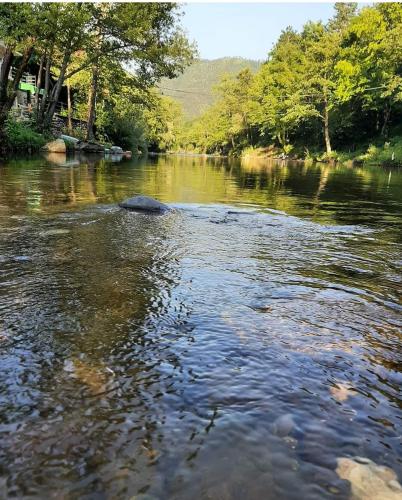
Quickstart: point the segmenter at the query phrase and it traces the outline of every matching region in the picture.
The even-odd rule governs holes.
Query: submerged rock
[[[120,207],[128,209],[144,211],[153,212],[165,212],[170,210],[170,207],[150,197],[141,195],[140,196],[136,196],[125,200],[119,204]]]
[[[365,458],[356,457],[353,459],[343,457],[337,459],[338,466],[336,470],[338,476],[351,482],[352,500],[402,500],[402,487],[398,481],[396,473],[391,469],[387,467],[378,465],[370,460]]]
[[[285,437],[289,435],[294,429],[295,427],[295,423],[291,414],[284,414],[276,419],[273,424],[273,430],[274,434],[280,437]]]
[[[70,231],[71,230],[59,228],[61,229],[53,229],[42,231],[38,234],[41,236],[45,237],[49,236],[53,236],[62,235],[70,233]]]
[[[336,385],[330,387],[330,392],[333,397],[339,402],[343,402],[347,400],[350,396],[352,396],[356,394],[351,384],[350,383],[336,382]]]
[[[70,373],[71,377],[76,379],[88,387],[92,395],[99,395],[105,392],[108,379],[104,368],[91,365],[80,359],[70,359],[64,361],[64,371]]]

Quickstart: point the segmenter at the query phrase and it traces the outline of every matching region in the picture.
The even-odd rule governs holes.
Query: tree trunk
[[[329,155],[332,151],[330,138],[329,129],[329,116],[328,103],[326,98],[325,97],[324,104],[324,134],[326,149],[326,153]]]
[[[391,113],[391,105],[388,103],[387,103],[384,110],[384,120],[383,125],[381,131],[381,135],[385,138],[387,139],[388,137],[388,126]]]
[[[38,72],[36,85],[37,89],[36,96],[36,114],[38,114],[39,106],[40,88],[42,84],[42,80],[44,64],[45,64],[45,54],[42,54],[41,58],[40,59],[40,64]]]
[[[0,142],[4,144],[5,134],[5,124],[8,115],[8,111],[6,106],[8,94],[9,76],[11,68],[12,61],[14,56],[11,48],[7,46],[1,67],[0,76]]]
[[[7,97],[9,80],[9,76],[14,56],[12,49],[10,47],[6,47],[6,49],[2,63],[1,67],[0,76],[0,106],[6,101]]]
[[[50,71],[52,59],[52,53],[46,56],[45,77],[45,84],[40,106],[39,105],[39,101],[38,99],[37,107],[38,111],[37,114],[37,124],[40,129],[43,128],[44,113],[46,108],[49,91],[50,85]]]
[[[61,90],[63,86],[64,81],[67,67],[71,56],[71,51],[67,50],[64,54],[62,65],[60,71],[60,75],[52,91],[49,102],[49,105],[46,111],[43,124],[45,129],[50,129],[54,114],[56,110],[56,106],[59,99]]]
[[[5,126],[8,115],[8,113],[6,113],[0,112],[0,146],[3,146],[6,142],[6,135]],[[0,149],[0,153],[1,151],[3,149]]]
[[[67,118],[68,122],[67,124],[69,133],[71,134],[73,130],[72,117],[72,112],[71,93],[71,87],[69,81],[67,83],[67,101],[68,113]]]
[[[88,112],[87,125],[86,140],[89,141],[94,139],[94,127],[96,115],[96,101],[98,85],[99,71],[99,67],[98,63],[95,63],[92,68],[92,79],[91,84],[88,101]]]

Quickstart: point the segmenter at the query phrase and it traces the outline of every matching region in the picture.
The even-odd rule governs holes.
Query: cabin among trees
[[[14,119],[23,121],[32,119],[34,113],[41,101],[44,93],[44,81],[43,76],[39,73],[43,73],[44,69],[41,65],[34,61],[29,61],[27,68],[29,70],[24,72],[19,82],[17,93],[10,113]],[[67,91],[67,87],[63,86],[56,108],[56,113],[54,119],[55,123],[60,122],[64,123],[67,119],[68,100]],[[6,49],[4,42],[0,40],[0,72]],[[9,80],[12,81],[15,75],[16,68],[12,67],[9,74]],[[53,86],[56,79],[51,77],[50,85]],[[16,53],[17,57],[21,57],[21,54]],[[73,121],[81,122],[81,120],[75,120]]]
[[[11,112],[15,117],[28,118],[39,96],[40,89],[36,86],[37,82],[37,77],[29,72],[25,72],[20,81],[16,97],[13,104]],[[3,60],[6,50],[5,44],[0,39],[0,72],[2,66]],[[12,66],[9,76],[9,80],[12,80],[16,70]]]

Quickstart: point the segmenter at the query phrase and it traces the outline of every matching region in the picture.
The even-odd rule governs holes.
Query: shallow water
[[[71,160],[56,156],[0,162],[0,497],[113,499],[346,499],[351,497],[351,485],[336,474],[337,458],[360,456],[393,469],[402,484],[401,417],[401,256],[402,172],[377,168],[352,168],[250,161],[241,164],[220,159],[172,157],[114,163],[91,159]],[[177,209],[164,216],[152,216],[120,210],[115,203],[138,192],[154,196]]]

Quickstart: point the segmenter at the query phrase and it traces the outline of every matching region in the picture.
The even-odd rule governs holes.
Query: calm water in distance
[[[353,168],[342,166],[291,164],[258,160],[242,162],[194,157],[163,157],[117,162],[89,158],[71,159],[53,155],[0,162],[0,498],[113,499],[269,499],[351,499],[351,484],[336,473],[338,458],[363,457],[394,470],[402,484],[401,410],[402,358],[401,352],[402,172],[375,167]],[[117,202],[139,193],[156,197],[177,209],[161,217],[119,210]]]

